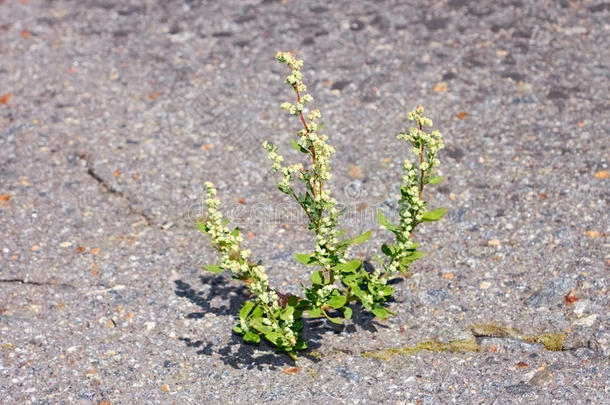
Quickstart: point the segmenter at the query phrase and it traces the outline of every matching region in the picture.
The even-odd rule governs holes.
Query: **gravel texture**
[[[0,402],[8,404],[119,403],[465,403],[610,403],[610,296],[608,292],[608,155],[610,120],[610,4],[601,0],[423,1],[270,1],[0,0],[0,226],[3,232],[0,269]],[[308,271],[292,260],[293,253],[312,248],[303,219],[278,191],[260,142],[270,138],[292,159],[289,143],[299,123],[279,110],[279,103],[293,96],[282,83],[286,70],[272,59],[279,49],[296,51],[305,60],[304,77],[324,116],[325,130],[338,153],[333,161],[335,196],[349,208],[343,225],[352,232],[373,228],[377,208],[391,210],[402,159],[410,152],[393,135],[405,126],[405,112],[421,104],[445,136],[446,149],[440,154],[445,183],[426,194],[433,205],[450,208],[445,220],[416,230],[426,256],[413,265],[413,276],[396,285],[395,317],[384,323],[356,310],[353,323],[341,329],[320,321],[309,322],[304,333],[311,346],[295,363],[266,345],[245,345],[230,331],[246,290],[227,275],[215,276],[199,269],[218,257],[192,223],[201,210],[204,180],[216,182],[228,216],[249,233],[247,244],[266,263],[272,284],[285,292],[297,292]],[[441,344],[476,339],[479,351],[399,351],[382,360],[372,355],[435,340]],[[370,255],[389,235],[378,229],[370,242],[352,253]],[[546,350],[551,337],[561,336],[560,351]]]

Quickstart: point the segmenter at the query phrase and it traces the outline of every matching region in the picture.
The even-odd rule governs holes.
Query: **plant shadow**
[[[189,319],[202,319],[206,313],[212,313],[218,316],[229,316],[237,320],[237,315],[243,304],[249,297],[248,289],[244,286],[238,286],[228,283],[225,277],[204,275],[199,277],[200,286],[194,286],[182,280],[175,280],[175,294],[199,307],[199,311],[188,313],[184,318]],[[295,364],[292,359],[263,340],[260,344],[253,345],[245,342],[237,335],[231,331],[227,331],[231,336],[230,342],[224,347],[202,340],[194,339],[190,337],[178,337],[187,347],[197,349],[196,354],[201,355],[219,355],[223,363],[237,369],[261,369],[268,367],[274,369]],[[222,303],[220,306],[210,304],[213,298],[220,298]],[[309,350],[298,354],[302,356],[316,360],[308,354]],[[314,349],[320,346],[315,343],[309,347]]]
[[[237,315],[243,304],[250,296],[246,287],[231,284],[221,275],[201,275],[199,278],[200,286],[194,286],[182,280],[175,280],[175,294],[179,297],[184,298],[198,307],[198,311],[187,313],[185,319],[202,319],[208,313],[212,313],[218,316],[229,316],[237,320]],[[230,331],[226,331],[231,334],[231,341],[225,346],[219,348],[217,344],[187,337],[178,337],[187,347],[197,349],[196,354],[210,356],[216,354],[220,356],[223,363],[237,369],[262,369],[266,367],[273,369],[294,365],[294,361],[284,353],[276,349],[264,340],[255,345],[244,342],[241,337]],[[363,309],[361,305],[351,305],[353,311],[352,320],[345,324],[335,324],[324,318],[304,318],[305,324],[301,337],[308,343],[308,349],[299,353],[299,357],[304,357],[314,362],[319,362],[319,356],[312,352],[321,347],[324,335],[329,333],[338,334],[343,333],[352,334],[361,329],[371,332],[375,332],[380,328],[389,327],[377,321],[373,314]],[[222,305],[211,305],[213,298],[220,298]]]

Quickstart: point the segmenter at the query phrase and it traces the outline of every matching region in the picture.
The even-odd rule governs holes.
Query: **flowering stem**
[[[420,155],[419,153],[420,161],[420,169],[419,194],[419,198],[421,199],[423,191],[424,185],[424,171],[422,167],[422,163],[424,162],[424,143],[422,142],[420,146]],[[419,130],[422,131],[423,130],[423,126],[419,123]]]
[[[309,136],[310,133],[309,129],[307,126],[302,110],[299,113],[299,117],[304,127],[304,129]],[[312,157],[312,167],[315,167],[316,163],[316,156],[314,148],[312,144],[309,149]],[[314,199],[316,195],[316,185],[315,172],[312,178],[312,190]],[[297,99],[297,103],[301,103],[301,99],[297,83],[293,87],[296,93]],[[322,192],[322,181],[320,181],[319,186],[319,194],[323,193]]]

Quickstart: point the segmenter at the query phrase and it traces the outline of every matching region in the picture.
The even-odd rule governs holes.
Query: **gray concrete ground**
[[[271,1],[0,0],[0,224],[3,235],[0,268],[0,402],[8,404],[111,403],[412,403],[417,404],[608,403],[610,373],[607,216],[610,70],[610,4],[599,0],[518,1],[363,1],[335,2]],[[445,184],[427,194],[433,205],[449,207],[448,217],[416,232],[426,256],[413,266],[413,276],[396,285],[395,317],[384,323],[356,311],[354,322],[341,330],[322,322],[309,322],[304,332],[312,347],[296,363],[268,346],[245,345],[230,331],[246,291],[226,275],[205,274],[200,268],[218,257],[192,223],[201,209],[203,181],[212,179],[235,222],[250,233],[246,244],[266,263],[273,286],[296,293],[308,270],[291,260],[294,252],[310,250],[311,240],[293,205],[278,192],[260,143],[268,138],[280,145],[287,158],[295,158],[288,145],[299,124],[278,110],[279,103],[293,96],[282,83],[286,72],[273,58],[277,50],[293,50],[306,61],[303,71],[337,153],[333,161],[335,196],[349,208],[343,225],[352,231],[377,228],[374,239],[353,253],[371,255],[388,236],[374,224],[375,209],[389,205],[400,177],[400,162],[409,152],[393,135],[405,126],[405,112],[421,103],[445,136],[447,147],[441,155]],[[448,343],[460,338],[477,339],[479,351],[392,353],[386,349],[414,346],[433,339]],[[536,338],[518,339],[518,332]]]

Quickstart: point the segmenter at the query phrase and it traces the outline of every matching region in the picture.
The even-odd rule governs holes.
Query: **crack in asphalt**
[[[26,279],[12,278],[14,279],[0,279],[0,283],[16,283],[28,285],[39,286],[57,286],[64,287],[75,288],[73,285],[66,283],[41,282],[28,280]]]
[[[135,208],[134,207],[130,197],[124,194],[122,191],[118,190],[111,184],[103,178],[100,174],[96,172],[88,154],[80,152],[76,154],[76,157],[83,161],[87,168],[87,174],[99,184],[107,193],[116,195],[121,198],[126,202],[130,214],[137,215],[144,219],[146,226],[151,226],[155,225],[154,219],[149,215],[142,211]]]

